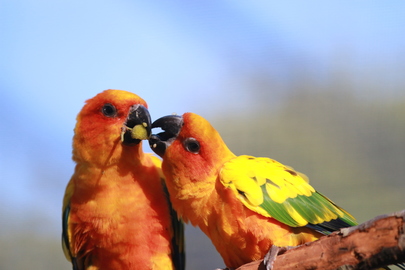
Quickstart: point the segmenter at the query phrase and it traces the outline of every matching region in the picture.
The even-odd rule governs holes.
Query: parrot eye
[[[106,103],[102,108],[102,112],[105,116],[110,117],[115,117],[117,115],[117,111],[114,105],[110,104],[111,103]]]
[[[192,138],[188,138],[184,140],[183,144],[186,150],[189,152],[196,154],[198,154],[200,149],[200,145],[198,141],[196,139]]]

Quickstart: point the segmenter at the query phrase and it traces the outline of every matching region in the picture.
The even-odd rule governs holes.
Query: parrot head
[[[102,92],[88,100],[78,115],[73,142],[75,147],[74,157],[79,159],[81,158],[85,160],[102,158],[103,154],[106,155],[110,154],[111,150],[119,144],[126,146],[140,145],[141,141],[149,138],[151,134],[151,118],[145,101],[137,95],[126,91],[109,89]]]
[[[203,179],[207,179],[208,174],[213,176],[216,172],[229,158],[234,156],[223,141],[220,135],[205,118],[193,113],[186,113],[181,116],[175,115],[166,116],[158,119],[152,124],[152,128],[161,128],[163,132],[151,135],[149,142],[152,150],[158,155],[163,158],[163,165],[168,170],[175,175],[178,173],[184,174],[185,178],[193,181]]]

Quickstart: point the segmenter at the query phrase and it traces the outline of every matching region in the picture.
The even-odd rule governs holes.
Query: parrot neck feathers
[[[98,146],[90,147],[79,147],[77,146],[82,145],[79,140],[74,140],[74,144],[73,159],[76,163],[85,163],[90,164],[94,166],[101,167],[107,167],[122,163],[134,163],[133,166],[142,162],[144,158],[144,154],[142,150],[142,142],[136,145],[127,146],[122,144],[118,137],[118,139],[114,141],[107,147],[96,147]]]

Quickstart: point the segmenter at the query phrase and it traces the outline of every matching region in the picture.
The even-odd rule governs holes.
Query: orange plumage
[[[236,268],[246,263],[263,258],[273,245],[282,247],[295,246],[318,239],[324,233],[357,224],[352,216],[315,190],[308,182],[306,176],[270,158],[258,158],[250,156],[237,156],[230,151],[217,131],[202,117],[192,113],[186,113],[181,116],[174,115],[163,117],[155,121],[152,126],[161,128],[163,132],[153,135],[149,141],[153,150],[164,159],[162,166],[173,207],[184,220],[199,228],[209,237],[224,261],[227,267]]]
[[[73,269],[113,269],[117,270],[140,269],[184,269],[183,238],[183,226],[172,209],[163,185],[160,162],[157,158],[143,152],[141,141],[150,135],[150,118],[145,101],[135,94],[119,90],[106,90],[87,101],[77,118],[73,143],[73,159],[76,163],[75,171],[66,189],[63,210],[63,243],[66,256],[73,263]]]

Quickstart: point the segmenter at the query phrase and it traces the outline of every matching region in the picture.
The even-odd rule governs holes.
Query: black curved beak
[[[121,140],[123,144],[128,145],[135,144],[139,144],[143,140],[148,140],[151,135],[151,118],[148,109],[142,105],[136,104],[131,106],[129,110],[128,116],[122,128],[121,136]]]
[[[149,144],[151,148],[155,153],[161,157],[163,157],[168,146],[175,140],[181,129],[183,125],[183,118],[178,115],[168,115],[158,119],[152,123],[152,128],[162,128],[163,132],[156,134],[152,134],[149,140]]]

